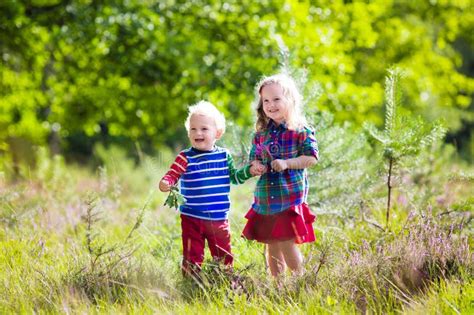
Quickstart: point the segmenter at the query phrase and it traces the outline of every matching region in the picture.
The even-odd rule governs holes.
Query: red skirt
[[[280,213],[269,215],[263,215],[256,212],[251,208],[245,216],[248,221],[243,230],[242,237],[264,243],[270,243],[295,239],[295,243],[299,244],[312,242],[316,241],[312,224],[315,221],[316,217],[310,210],[307,204],[304,203],[300,205],[292,207]]]

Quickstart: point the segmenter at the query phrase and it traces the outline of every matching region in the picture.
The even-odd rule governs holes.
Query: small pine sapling
[[[438,122],[429,124],[419,117],[414,117],[397,115],[397,110],[401,105],[402,96],[401,92],[400,83],[402,76],[401,70],[397,68],[388,69],[388,73],[385,83],[385,92],[386,110],[384,127],[383,131],[378,130],[374,125],[367,123],[364,124],[364,128],[370,137],[380,143],[383,151],[383,157],[386,162],[387,168],[386,184],[387,188],[386,219],[386,230],[389,226],[392,190],[393,188],[392,181],[395,173],[394,172],[401,160],[410,157],[415,158],[426,148],[438,140],[443,138],[445,133],[445,128]]]

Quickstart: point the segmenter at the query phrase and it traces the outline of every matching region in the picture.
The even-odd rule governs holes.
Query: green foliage
[[[50,158],[50,151],[43,147],[37,148],[35,174],[32,175],[40,181],[40,182],[44,183],[46,189],[56,190],[60,190],[65,185],[71,184],[66,174],[67,170],[66,164],[63,157],[60,155],[55,155]]]
[[[121,146],[113,145],[106,147],[101,144],[94,145],[94,155],[97,160],[95,163],[98,167],[99,174],[102,179],[102,186],[103,190],[109,192],[112,198],[117,199],[123,190],[131,191],[139,195],[155,189],[156,184],[163,174],[160,172],[172,163],[173,154],[167,149],[163,149],[157,152],[156,156],[149,156],[144,154],[138,146],[137,149],[137,157],[130,156]],[[143,190],[143,184],[149,185],[147,189]]]
[[[392,233],[383,233],[355,217],[356,205],[335,223],[331,213],[320,212],[315,226],[318,242],[301,246],[305,259],[305,273],[300,277],[285,276],[279,285],[268,278],[263,257],[263,246],[238,237],[244,223],[243,217],[250,204],[254,181],[232,189],[231,227],[235,269],[232,275],[221,271],[207,252],[200,284],[183,280],[179,266],[181,261],[181,235],[178,215],[162,205],[166,196],[159,194],[146,195],[149,185],[145,172],[132,173],[135,178],[109,176],[110,164],[95,174],[69,166],[62,171],[61,161],[44,154],[45,161],[36,165],[43,171],[32,169],[29,179],[1,185],[0,193],[0,263],[6,268],[0,268],[0,309],[1,313],[63,312],[65,308],[70,312],[157,313],[257,313],[286,312],[290,307],[294,314],[321,313],[353,313],[357,312],[394,313],[402,310],[451,309],[469,313],[469,295],[473,270],[470,220],[472,177],[468,168],[454,169],[436,147],[431,147],[437,159],[431,166],[429,157],[418,160],[421,175],[409,173],[420,191],[435,198],[445,198],[432,211],[424,206],[422,213],[393,216]],[[348,203],[353,189],[355,198],[361,198],[356,189],[363,177],[351,173],[360,171],[350,161],[346,161],[336,149],[350,150],[350,146],[336,140],[347,136],[360,151],[348,154],[353,158],[363,154],[374,155],[364,140],[362,148],[353,140],[364,135],[355,133],[347,126],[339,126],[323,114],[314,124],[321,127],[321,134],[329,143],[321,142],[321,151],[333,164],[326,165],[320,172],[341,173],[334,185],[341,185],[330,204],[337,205],[337,195],[341,194],[340,202]],[[98,196],[93,207],[83,203],[90,189]],[[360,189],[365,201],[375,198],[379,191]],[[116,153],[114,165],[129,165],[128,157]],[[326,182],[315,167],[311,180]],[[445,182],[437,180],[445,176],[451,180],[446,188],[450,195],[443,195]],[[115,191],[114,182],[125,188],[132,183],[140,187]],[[370,209],[375,215],[381,207],[374,203]],[[449,305],[435,297],[445,297]],[[371,158],[364,157],[368,164],[374,163]],[[313,191],[311,195],[318,198],[318,191]],[[62,184],[64,176],[68,178],[67,184]],[[146,168],[139,163],[135,169]],[[350,179],[344,182],[343,173]],[[144,155],[140,161],[148,161]]]
[[[331,115],[326,112],[321,115],[313,117],[316,130],[316,135],[320,148],[320,160],[317,166],[310,170],[310,180],[311,186],[310,203],[317,207],[317,211],[321,214],[330,214],[340,218],[340,223],[345,224],[349,216],[353,218],[359,211],[362,203],[369,198],[376,178],[376,169],[377,165],[371,158],[373,150],[370,146],[364,134],[356,130],[349,124],[342,125],[335,124]]]
[[[454,237],[431,213],[426,212],[419,216],[412,214],[408,217],[404,228],[394,237],[372,245],[365,242],[356,250],[351,251],[340,266],[344,269],[338,271],[340,285],[347,288],[347,292],[351,292],[353,298],[360,299],[361,303],[370,308],[384,308],[388,303],[381,305],[376,302],[382,300],[401,306],[400,302],[408,304],[412,302],[412,294],[423,290],[432,283],[436,283],[440,279],[448,279],[458,272],[470,272],[471,265],[469,255],[469,248],[467,235],[458,235]],[[352,290],[347,286],[353,286]]]
[[[446,130],[440,122],[432,124],[428,124],[420,117],[415,118],[396,112],[401,109],[401,88],[399,84],[402,75],[400,69],[391,69],[386,79],[386,87],[385,91],[386,105],[386,111],[384,131],[382,132],[376,129],[374,125],[367,123],[364,126],[369,135],[381,144],[383,149],[383,156],[387,159],[397,161],[402,158],[418,154],[421,151],[444,137]]]
[[[159,2],[69,1],[2,1],[0,34],[2,62],[0,88],[0,159],[7,175],[15,170],[21,175],[16,182],[0,181],[0,281],[0,313],[211,313],[291,313],[300,314],[428,312],[432,311],[472,313],[472,168],[455,163],[455,148],[440,144],[444,129],[435,120],[444,116],[451,131],[473,118],[467,110],[472,92],[472,79],[456,70],[463,61],[453,47],[458,40],[472,43],[472,12],[463,1],[426,2],[380,1],[367,2],[325,1],[314,3],[295,1],[221,3],[217,1]],[[316,227],[318,242],[302,246],[306,272],[300,277],[285,277],[278,285],[267,278],[261,245],[238,238],[244,223],[243,217],[251,203],[253,181],[233,189],[231,219],[233,253],[235,257],[235,278],[226,276],[206,255],[202,285],[182,284],[179,217],[162,204],[166,196],[154,193],[157,181],[175,156],[162,143],[178,148],[185,138],[182,125],[186,104],[207,97],[237,123],[228,129],[225,140],[245,164],[247,154],[253,84],[262,73],[269,74],[281,65],[295,76],[305,95],[307,113],[320,144],[321,162],[310,171],[312,209],[318,213]],[[95,141],[118,142],[121,146],[97,145],[93,148],[99,170],[94,174],[65,163],[62,156],[36,149],[34,145],[78,135],[86,136],[91,147]],[[393,195],[393,212],[390,234],[374,227],[383,214],[381,203],[386,196],[382,179],[391,160],[394,172],[388,186],[397,188]],[[387,65],[398,65],[407,73],[402,87],[396,71],[388,77],[385,85],[386,109],[383,129],[383,79]],[[33,153],[7,156],[19,140]],[[84,204],[86,191],[95,191],[101,204]],[[137,158],[123,147],[124,140],[136,144]],[[37,162],[19,168],[19,155]],[[147,156],[140,148],[160,148],[155,156]],[[150,211],[130,210],[144,201]],[[357,127],[368,120],[364,133]]]
[[[179,193],[179,188],[175,186],[172,186],[170,191],[165,201],[164,206],[167,206],[176,210],[178,209],[180,205],[183,205],[186,201],[186,200],[183,195]]]
[[[397,113],[401,108],[401,93],[400,82],[402,74],[400,69],[390,69],[386,81],[385,95],[386,101],[385,127],[383,132],[379,131],[372,125],[368,123],[364,124],[365,129],[370,136],[380,144],[383,152],[383,157],[386,161],[387,177],[386,183],[388,188],[386,214],[386,224],[388,228],[391,208],[392,182],[392,178],[396,169],[399,165],[401,159],[412,157],[416,157],[422,151],[434,143],[440,140],[444,137],[446,130],[440,123],[428,124],[420,117],[415,118]]]
[[[148,205],[148,200],[140,210],[133,226],[125,238],[120,242],[112,245],[108,242],[102,239],[97,229],[97,224],[100,219],[100,211],[96,209],[98,200],[91,195],[86,202],[87,206],[87,210],[84,219],[86,224],[85,237],[85,245],[89,259],[85,262],[78,260],[65,281],[94,301],[97,301],[104,298],[110,301],[114,301],[124,297],[128,290],[134,290],[134,288],[129,286],[132,281],[130,277],[134,274],[133,261],[134,255],[140,245],[131,243],[134,234],[143,222],[144,213]]]
[[[59,300],[61,278],[68,266],[62,261],[58,261],[55,254],[49,252],[44,240],[38,237],[33,237],[21,240],[12,239],[6,240],[2,237],[0,244],[1,253],[0,256],[1,271],[3,280],[0,283],[0,313],[23,313],[33,309],[42,309],[46,312],[52,312],[55,308],[54,304]]]
[[[466,1],[425,2],[383,1],[369,2],[323,1],[316,4],[291,0],[266,2],[244,1],[132,2],[103,1],[96,3],[85,1],[39,1],[27,2],[14,0],[1,3],[2,25],[0,29],[2,67],[0,71],[0,152],[6,153],[15,150],[9,143],[12,138],[26,138],[34,144],[44,144],[56,137],[68,151],[76,150],[67,143],[74,135],[82,135],[90,139],[140,142],[147,151],[166,145],[175,146],[186,142],[182,125],[187,105],[203,98],[213,102],[239,125],[248,126],[254,117],[249,105],[253,98],[253,86],[262,74],[270,74],[277,69],[282,47],[292,54],[291,67],[307,69],[309,83],[319,82],[322,91],[319,108],[334,113],[336,122],[350,121],[357,127],[367,120],[381,126],[383,88],[381,83],[387,67],[396,64],[407,71],[405,90],[406,108],[429,121],[446,116],[447,127],[454,132],[474,120],[469,109],[474,80],[459,70],[470,50],[456,51],[457,47],[471,47],[473,40],[470,35],[474,19]]]
[[[472,79],[459,73],[452,76],[447,73],[448,69],[457,69],[462,62],[460,55],[451,46],[455,38],[472,39],[467,34],[473,23],[473,14],[468,12],[460,22],[459,18],[468,7],[468,1],[448,1],[441,3],[390,1],[373,1],[369,3],[338,1],[324,1],[317,4],[290,1],[288,6],[285,18],[280,19],[277,30],[286,30],[281,32],[276,31],[292,52],[297,53],[295,67],[308,69],[312,80],[320,81],[325,91],[321,100],[321,107],[336,113],[336,121],[349,120],[360,124],[368,120],[381,126],[380,114],[383,95],[383,88],[380,83],[385,76],[385,70],[394,64],[407,70],[407,83],[404,89],[409,109],[429,120],[442,116],[449,117],[448,127],[458,129],[462,113],[469,107],[471,101],[463,91],[472,90],[473,84]],[[451,93],[458,90],[455,96]],[[460,89],[453,88],[456,84]]]
[[[430,288],[426,294],[422,296],[416,297],[414,301],[409,306],[405,307],[405,312],[409,314],[415,314],[423,312],[434,313],[438,312],[443,314],[456,313],[471,313],[473,310],[473,304],[467,301],[472,299],[465,297],[474,296],[474,284],[472,279],[465,282],[451,281],[440,281],[439,285],[435,288]]]

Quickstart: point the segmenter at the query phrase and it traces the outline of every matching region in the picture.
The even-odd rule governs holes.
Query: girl
[[[257,85],[258,98],[256,130],[250,154],[250,159],[261,176],[257,184],[254,196],[254,202],[251,208],[245,216],[248,221],[242,233],[244,238],[268,244],[266,256],[271,273],[275,278],[284,271],[287,265],[293,272],[302,273],[302,256],[296,244],[316,241],[312,225],[315,219],[306,202],[308,190],[308,184],[306,168],[310,167],[318,161],[318,150],[313,131],[306,126],[306,120],[302,112],[302,98],[292,78],[283,74],[279,74],[265,78]]]

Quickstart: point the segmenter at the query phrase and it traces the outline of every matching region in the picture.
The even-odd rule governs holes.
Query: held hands
[[[265,173],[267,172],[267,167],[264,165],[258,160],[253,160],[251,164],[250,172],[252,176],[260,176]],[[272,171],[281,172],[289,168],[288,162],[286,160],[276,159],[271,162]]]
[[[251,162],[250,173],[253,176],[260,176],[266,172],[267,171],[267,167],[257,160],[254,160]]]
[[[271,162],[272,171],[273,170],[277,172],[281,172],[289,168],[289,166],[287,160],[277,159],[276,159]]]
[[[171,186],[169,182],[165,180],[161,180],[159,183],[159,187],[160,191],[165,192],[167,192],[171,190]]]

